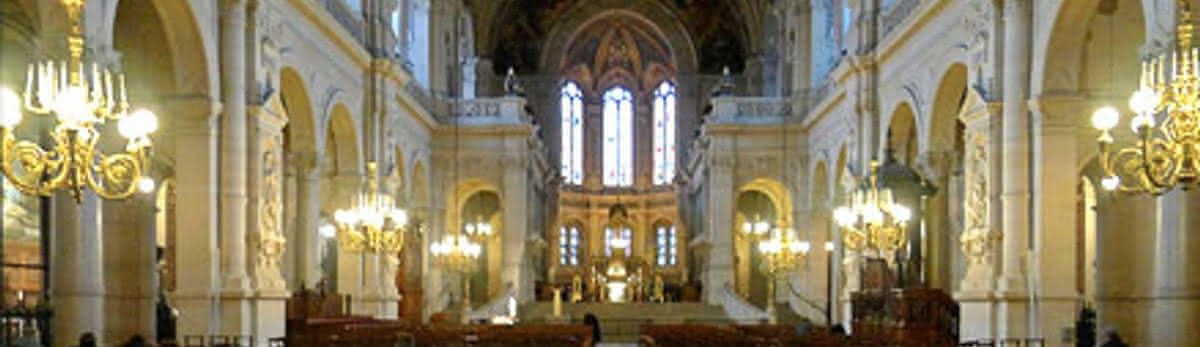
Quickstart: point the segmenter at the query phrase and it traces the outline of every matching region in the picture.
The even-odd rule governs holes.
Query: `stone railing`
[[[734,123],[761,124],[780,123],[791,114],[791,105],[789,99],[777,97],[712,97],[713,110],[709,120],[715,123]]]
[[[885,10],[880,21],[880,37],[886,37],[897,27],[912,15],[912,13],[926,0],[898,0]]]
[[[365,34],[364,21],[360,14],[356,14],[345,4],[344,0],[317,0],[335,20],[349,32],[353,36],[356,41],[365,46]]]
[[[516,97],[500,97],[498,98],[486,98],[454,100],[450,106],[451,122],[455,121],[463,125],[487,125],[510,124],[527,124],[530,120],[525,111],[526,99]]]
[[[472,321],[487,320],[496,316],[507,316],[510,314],[509,307],[509,298],[516,298],[515,290],[510,288],[502,294],[494,297],[486,303],[474,309],[467,314],[467,320]]]
[[[731,284],[726,283],[722,290],[721,299],[721,306],[729,319],[739,324],[759,324],[768,321],[769,317],[767,312],[759,308],[754,306],[735,293]]]

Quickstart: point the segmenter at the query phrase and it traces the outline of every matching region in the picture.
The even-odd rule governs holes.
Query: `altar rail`
[[[711,101],[713,108],[708,120],[713,123],[746,124],[766,124],[781,123],[792,114],[792,108],[789,99],[777,97],[713,97]]]

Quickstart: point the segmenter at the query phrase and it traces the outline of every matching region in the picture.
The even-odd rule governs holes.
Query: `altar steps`
[[[553,302],[534,302],[522,306],[518,311],[521,322],[552,322],[559,321],[582,322],[585,314],[592,313],[599,319],[603,342],[635,342],[639,334],[639,327],[644,324],[680,324],[684,323],[705,324],[732,324],[721,307],[699,303],[585,303],[563,304],[563,318],[555,319],[553,315]]]

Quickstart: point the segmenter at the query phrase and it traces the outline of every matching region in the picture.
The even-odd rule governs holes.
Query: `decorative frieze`
[[[965,228],[960,237],[961,249],[967,261],[967,270],[961,286],[964,291],[990,290],[995,271],[992,260],[1001,236],[990,224],[989,212],[990,198],[988,179],[990,170],[990,158],[988,150],[988,136],[985,129],[967,132],[964,173],[964,202]]]

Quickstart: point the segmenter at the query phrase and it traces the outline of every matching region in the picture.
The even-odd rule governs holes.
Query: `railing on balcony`
[[[525,110],[526,99],[517,97],[500,97],[494,98],[460,99],[454,101],[450,104],[452,120],[464,125],[491,125],[514,124],[526,124],[530,122],[530,118]]]
[[[330,13],[333,18],[353,36],[356,41],[365,46],[366,41],[365,36],[364,20],[360,14],[353,13],[349,6],[345,4],[344,0],[315,0],[319,3]]]
[[[760,124],[781,123],[792,113],[790,99],[778,97],[716,97],[712,99],[713,109],[709,121],[713,123],[734,124]]]
[[[927,0],[897,0],[891,6],[885,9],[880,22],[880,37],[886,37],[897,27],[912,15],[920,5]]]

